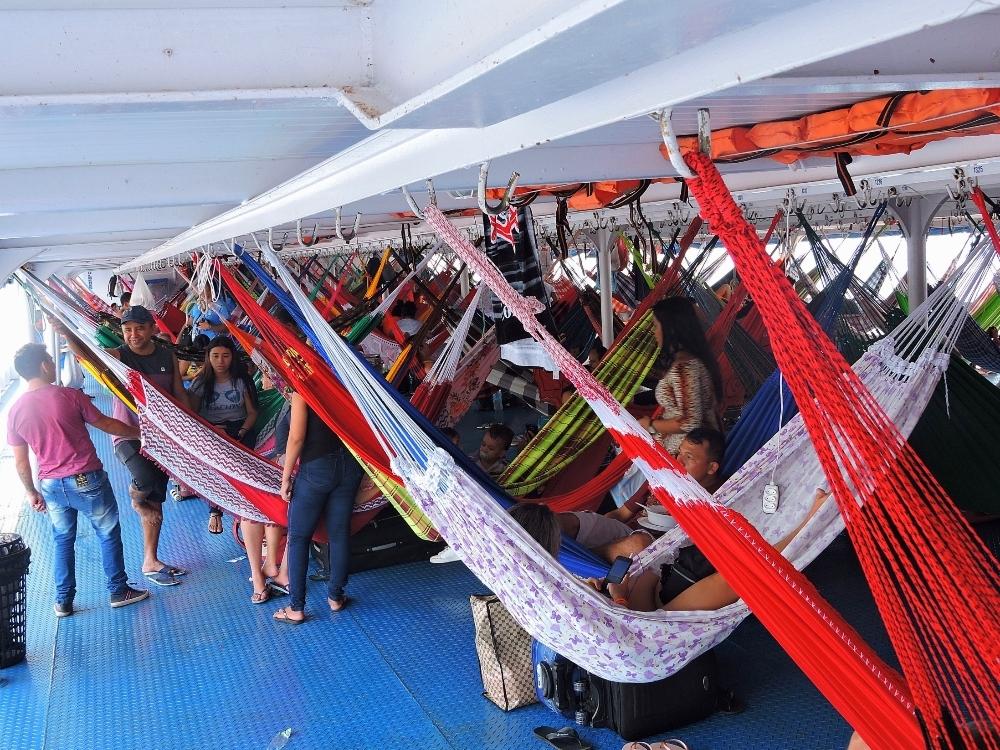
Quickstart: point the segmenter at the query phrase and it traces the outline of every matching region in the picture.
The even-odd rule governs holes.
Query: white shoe
[[[455,562],[462,560],[457,553],[450,547],[445,547],[442,551],[431,557],[429,561],[432,563],[439,564]]]

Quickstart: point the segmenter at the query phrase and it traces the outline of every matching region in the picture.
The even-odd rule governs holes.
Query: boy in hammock
[[[612,562],[619,556],[630,556],[639,552],[653,542],[653,534],[643,529],[635,530],[629,524],[639,515],[640,506],[634,498],[613,512],[603,515],[590,512],[573,512],[559,513],[557,517],[563,533],[579,542],[603,559]],[[689,433],[681,443],[678,453],[678,460],[692,477],[709,492],[714,493],[721,484],[717,473],[724,457],[725,439],[721,432],[708,428],[697,428]],[[713,573],[714,569],[692,561],[693,573],[705,572],[700,577]],[[645,499],[646,493],[639,492],[636,497]]]

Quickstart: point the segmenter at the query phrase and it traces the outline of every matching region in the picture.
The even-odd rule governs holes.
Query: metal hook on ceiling
[[[302,233],[302,224],[301,219],[297,221],[296,228],[296,235],[299,244],[304,247],[311,247],[319,241],[318,234],[318,223],[314,225],[312,232],[310,241],[306,242],[303,238]]]
[[[685,163],[671,122],[672,108],[667,108],[660,111],[655,117],[659,122],[663,141],[667,150],[668,157],[671,163],[680,176],[686,179],[696,179],[696,175]]]
[[[407,202],[415,216],[420,219],[424,218],[423,213],[418,207],[407,186],[403,185],[401,190]],[[432,179],[428,178],[426,184],[428,195],[428,201],[429,205],[436,205],[436,193],[433,184]]]
[[[349,235],[345,235],[342,228],[342,210],[339,206],[335,212],[336,222],[335,229],[337,237],[347,244],[357,237],[359,231],[362,214],[361,212],[357,212],[353,230]]]
[[[276,252],[279,252],[285,247],[287,235],[287,232],[283,233],[282,238],[281,244],[279,246],[275,246],[273,239],[273,228],[268,228],[268,244],[270,248]]]
[[[477,194],[479,207],[487,215],[495,216],[507,211],[513,196],[517,181],[519,177],[519,173],[513,172],[510,178],[506,189],[499,203],[495,206],[491,206],[487,203],[486,196],[486,188],[488,176],[488,171],[490,162],[485,162],[480,165],[480,170]]]

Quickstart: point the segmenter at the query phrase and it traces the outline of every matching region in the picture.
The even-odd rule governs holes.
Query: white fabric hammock
[[[384,385],[374,381],[342,340],[323,324],[300,291],[289,284],[298,305],[313,325],[324,350],[393,459],[393,466],[416,502],[479,579],[499,596],[518,622],[536,638],[589,671],[608,679],[636,682],[652,681],[672,674],[697,655],[721,641],[749,613],[742,603],[711,612],[633,612],[616,606],[566,570],[539,547],[501,507],[385,395]],[[912,429],[948,360],[937,352],[949,351],[966,308],[953,295],[955,284],[934,294],[896,334],[858,363],[867,385],[891,413],[898,414],[900,429]],[[820,470],[808,475],[810,447],[799,424],[792,421],[782,432],[778,482],[790,484],[778,513],[761,522],[763,536],[775,541],[795,527],[807,511],[815,488],[822,483]],[[775,451],[774,441],[729,482],[721,497],[733,504],[739,497],[754,520],[759,520],[760,494],[753,489],[770,473]],[[786,551],[793,564],[805,566],[840,530],[836,505],[828,502]],[[714,502],[689,476],[645,467],[657,486],[668,485],[673,496],[710,504]],[[642,557],[644,564],[669,557],[686,539],[679,528],[659,541]],[[482,276],[489,271],[474,249],[455,247],[460,242],[431,220],[436,230]],[[265,248],[265,256],[287,283],[292,277],[274,253]],[[931,345],[926,354],[913,364],[904,361],[917,342]],[[598,401],[590,402],[605,423],[622,419]],[[635,424],[630,433],[639,436],[645,433]],[[921,330],[925,321],[933,322],[929,333]],[[494,292],[504,282],[492,278]]]

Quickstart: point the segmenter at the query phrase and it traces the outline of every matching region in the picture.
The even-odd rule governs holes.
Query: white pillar
[[[890,201],[890,210],[898,219],[907,244],[907,279],[909,310],[912,311],[926,299],[927,281],[926,236],[933,219],[946,199],[946,195],[934,196],[914,197],[910,206],[896,206]]]
[[[598,249],[600,294],[601,302],[602,342],[605,347],[610,347],[614,339],[612,292],[612,278],[609,233],[609,229],[605,226],[598,229],[596,235],[596,244]]]
[[[460,276],[460,286],[461,296],[463,299],[470,293],[470,272],[467,265],[466,267],[464,264]]]

